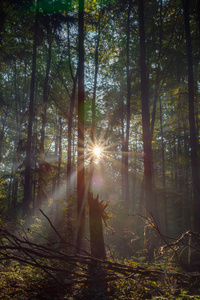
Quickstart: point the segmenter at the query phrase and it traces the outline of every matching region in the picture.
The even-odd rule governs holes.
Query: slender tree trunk
[[[55,123],[55,138],[54,136],[55,144],[54,153],[55,161],[57,160],[58,154],[58,135],[59,129],[58,118],[56,118]],[[52,193],[54,199],[54,197],[56,192],[57,180],[57,169],[55,173],[55,174],[52,180]]]
[[[72,135],[73,119],[74,109],[76,92],[77,82],[77,78],[78,74],[76,70],[76,76],[73,75],[73,71],[71,63],[71,55],[70,36],[70,29],[69,22],[67,23],[68,41],[68,54],[69,68],[71,76],[73,82],[73,86],[72,91],[70,98],[70,109],[68,121],[68,150],[67,169],[67,195],[69,196],[72,192],[72,184],[71,180],[72,172]]]
[[[1,124],[0,133],[0,163],[2,162],[3,152],[4,141],[5,135],[6,122],[8,110],[8,106],[5,111],[4,109],[4,113],[0,116],[0,126]]]
[[[160,0],[159,22],[159,42],[158,57],[157,62],[158,60],[156,72],[155,87],[154,96],[153,107],[151,123],[150,129],[151,139],[151,144],[153,140],[154,126],[155,126],[156,114],[157,103],[159,98],[159,94],[160,82],[161,81],[160,76],[160,62],[162,50],[163,29],[163,25],[162,8],[162,4],[163,6],[162,0]],[[155,189],[155,178],[153,160],[153,150],[151,159],[152,163],[152,186],[154,191],[153,195],[154,203],[154,213],[155,217],[157,214],[157,222],[158,220],[157,201]],[[149,81],[148,84],[149,86]]]
[[[36,173],[37,165],[36,159],[34,162],[34,169],[35,171],[33,175],[33,212],[35,212],[36,208],[36,201],[37,197],[36,196],[38,184],[38,178]],[[33,150],[31,150],[36,152],[38,148],[38,132],[37,127],[38,129],[38,123],[37,118],[34,118],[33,135],[33,141],[32,146]],[[35,89],[34,106],[36,107],[37,102],[38,84],[38,79],[36,82]]]
[[[72,67],[71,62],[71,56],[70,35],[70,28],[69,23],[67,23],[68,41],[68,54],[69,68],[73,84],[72,92],[70,98],[70,109],[68,121],[68,148],[67,169],[67,229],[68,239],[73,240],[73,235],[72,214],[72,208],[73,202],[72,204],[72,199],[70,196],[73,192],[72,179],[71,181],[72,173],[72,165],[74,165],[73,161],[74,159],[74,155],[72,161],[72,155],[74,152],[72,148],[72,142],[73,136],[72,132],[73,128],[73,118],[75,102],[76,91],[78,74],[78,70],[76,71],[76,75],[74,76]]]
[[[174,188],[177,192],[178,188],[178,165],[177,161],[178,161],[177,149],[176,142],[176,138],[174,138],[174,140],[173,145],[174,143],[173,152],[174,168],[174,177],[173,180],[174,178],[173,182]]]
[[[152,185],[152,154],[151,137],[150,124],[149,101],[148,78],[147,74],[146,59],[145,40],[144,17],[144,0],[139,0],[139,23],[140,45],[140,63],[141,85],[141,89],[142,111],[142,117],[143,137],[144,159],[144,181],[145,203],[148,211],[152,211],[151,212],[156,219],[155,212]]]
[[[198,21],[197,19],[198,22],[199,36],[200,39],[200,0],[197,0],[197,13]]]
[[[74,77],[71,65],[70,47],[69,32],[69,26],[68,28],[68,52],[69,66],[71,74],[71,77],[73,81],[73,86],[71,95],[70,100],[70,109],[68,121],[68,148],[67,169],[67,197],[68,195],[67,202],[67,223],[68,237],[72,242],[73,236],[72,215],[72,200],[70,196],[73,192],[72,181],[71,182],[72,170],[72,136],[73,122],[73,118],[75,102],[76,91],[77,83],[77,78],[78,74],[77,71],[75,76]]]
[[[79,0],[79,18],[78,22],[79,34],[79,53],[78,76],[78,154],[77,169],[78,167],[77,174],[77,247],[80,249],[83,245],[83,240],[85,228],[85,187],[84,156],[84,0]]]
[[[194,214],[194,220],[193,227],[194,231],[200,232],[200,199],[199,176],[198,158],[197,153],[197,146],[196,127],[195,123],[194,102],[194,92],[193,69],[193,61],[192,50],[190,30],[189,11],[189,0],[183,0],[184,18],[186,38],[187,61],[188,67],[188,88],[189,114],[190,136],[191,158],[192,177],[193,193],[193,200],[194,208],[193,206],[194,211],[193,216]]]
[[[23,208],[23,214],[24,216],[29,213],[29,206],[31,202],[32,198],[31,174],[31,167],[32,145],[32,128],[33,124],[34,104],[35,83],[36,63],[37,43],[38,21],[38,2],[36,2],[36,12],[35,17],[34,32],[33,45],[32,66],[31,82],[30,91],[29,113],[28,122],[27,146],[26,148],[25,169],[25,178],[24,189]]]
[[[43,100],[42,119],[41,137],[40,144],[39,171],[38,190],[36,209],[41,205],[43,198],[43,193],[45,180],[44,176],[43,167],[43,161],[45,157],[45,152],[44,147],[45,141],[45,137],[46,117],[47,112],[48,92],[48,85],[49,77],[51,62],[51,51],[52,41],[51,32],[47,32],[48,37],[49,39],[48,46],[48,56],[47,61],[46,72],[43,90]]]
[[[132,213],[134,213],[136,208],[136,200],[135,202],[136,196],[136,190],[137,174],[137,161],[138,145],[138,131],[136,126],[135,131],[135,144],[136,144],[134,152],[135,152],[134,162],[133,169],[133,177],[132,190],[133,198],[132,209]]]
[[[46,69],[45,82],[44,80],[43,97],[43,104],[42,121],[41,137],[40,148],[40,152],[43,158],[44,158],[44,150],[45,136],[46,118],[47,107],[48,97],[48,85],[49,75],[51,63],[51,47],[52,43],[50,42],[49,41],[48,56]]]
[[[1,116],[1,123],[0,138],[0,163],[2,162],[2,158],[3,146],[4,137],[5,125],[6,118],[5,116]]]
[[[99,52],[100,32],[100,12],[99,12],[97,25],[96,30],[98,34],[96,42],[95,53],[95,57],[94,64],[95,68],[94,77],[94,85],[93,89],[92,106],[92,115],[91,134],[91,143],[93,148],[96,143],[96,98],[97,82],[99,57]],[[91,196],[89,196],[92,191],[92,181],[94,170],[94,157],[95,156],[91,155],[90,163],[89,178],[88,198],[88,202],[90,197]]]
[[[129,209],[129,142],[130,122],[130,111],[131,91],[131,86],[130,65],[130,60],[129,56],[130,56],[129,52],[130,52],[129,46],[130,40],[130,20],[131,4],[131,0],[129,0],[128,3],[127,19],[126,46],[126,65],[127,85],[127,93],[126,114],[126,130],[125,147],[124,152],[125,150],[124,165],[125,165],[124,170],[124,178],[125,194],[124,192],[125,200],[125,205],[127,212]]]
[[[125,164],[124,165],[125,152],[124,145],[125,145],[124,128],[124,111],[123,94],[123,88],[122,83],[121,81],[120,88],[120,109],[121,127],[122,145],[121,154],[122,152],[121,161],[121,191],[122,199],[125,199],[125,178],[124,174]]]
[[[73,79],[73,86],[72,93],[70,99],[70,111],[68,121],[68,150],[67,169],[67,195],[70,195],[72,191],[71,188],[71,184],[72,166],[72,132],[73,116],[75,100],[76,93],[77,79],[77,74]]]
[[[161,136],[162,154],[162,178],[163,194],[164,218],[164,222],[166,234],[168,231],[168,218],[167,207],[166,190],[166,184],[165,167],[165,156],[164,141],[163,130],[162,107],[161,97],[159,97],[160,103],[160,124]]]
[[[18,165],[19,159],[19,153],[17,150],[17,144],[15,145],[16,151],[13,157],[13,176],[12,195],[12,201],[14,212],[16,211],[17,198],[18,188],[18,181],[16,178],[16,173]],[[15,142],[18,144],[21,138],[21,134],[19,122],[18,108],[19,102],[19,95],[17,89],[17,73],[16,60],[15,63],[15,74],[14,78],[15,94],[15,110],[16,124],[18,139],[19,140]]]
[[[95,55],[95,66],[94,83],[93,93],[92,104],[92,123],[91,138],[93,143],[95,143],[96,139],[96,99],[97,81],[98,71],[99,55],[99,51],[100,33],[100,21],[101,13],[99,12],[97,27],[98,34],[96,42]]]
[[[2,161],[2,150],[3,142],[4,134],[3,129],[1,129],[0,136],[0,164]]]
[[[184,232],[191,228],[191,218],[190,220],[191,214],[191,200],[190,196],[189,177],[189,170],[190,168],[189,163],[187,160],[184,167],[184,193],[183,200],[184,198],[183,209],[183,223],[182,225]],[[188,157],[189,149],[187,134],[187,123],[185,118],[184,123],[184,152]]]
[[[162,22],[163,24],[162,17],[162,0],[161,1],[160,6],[160,10],[159,27],[159,45],[158,60],[156,72],[155,89],[154,98],[152,115],[151,124],[151,139],[153,139],[154,125],[155,125],[156,109],[157,103],[159,96],[160,77],[160,63],[162,48],[162,43],[163,29]]]
[[[182,226],[183,208],[183,168],[181,160],[182,155],[181,138],[181,133],[182,129],[180,126],[180,121],[181,123],[180,116],[179,114],[178,119],[178,123],[179,121],[178,128],[178,142],[177,146],[178,164],[177,168],[178,174],[178,193],[177,198],[175,204],[175,215],[177,230],[180,235],[183,231]]]
[[[60,187],[61,171],[62,155],[62,144],[63,128],[62,129],[63,125],[61,117],[59,117],[59,141],[58,146],[59,152],[58,156],[59,154],[58,161],[58,172],[57,189],[61,188]]]
[[[62,155],[62,144],[63,126],[61,117],[59,117],[59,136],[58,147],[59,151],[58,156],[58,164],[57,181],[57,186],[56,191],[59,192],[60,189],[61,179],[61,173]],[[58,194],[57,192],[58,196],[55,200],[56,200],[55,207],[55,222],[57,223],[59,219],[59,202],[58,204],[59,197],[59,193]]]

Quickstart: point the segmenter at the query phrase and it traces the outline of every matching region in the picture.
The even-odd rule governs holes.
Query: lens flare
[[[94,146],[93,152],[95,156],[99,157],[102,151],[101,152],[101,148],[96,146],[95,148]]]

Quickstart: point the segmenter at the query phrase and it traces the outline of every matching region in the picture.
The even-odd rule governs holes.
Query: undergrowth
[[[182,272],[174,265],[170,264],[165,261],[161,261],[150,264],[146,262],[139,262],[127,259],[122,263],[135,268],[148,267],[150,270],[157,269],[163,270],[162,276],[154,280],[149,276],[145,276],[138,274],[130,275],[126,277],[119,274],[116,274],[118,278],[107,282],[107,295],[105,295],[99,291],[91,290],[88,285],[87,278],[83,284],[66,285],[63,279],[63,286],[59,285],[42,270],[31,266],[24,265],[18,262],[12,261],[9,264],[3,261],[0,266],[0,299],[5,300],[15,300],[19,299],[28,300],[32,300],[36,299],[40,300],[44,299],[48,300],[75,299],[145,299],[200,299],[200,279],[198,276],[194,277],[190,276],[181,276]],[[170,271],[173,275],[175,273],[181,275],[170,276]]]

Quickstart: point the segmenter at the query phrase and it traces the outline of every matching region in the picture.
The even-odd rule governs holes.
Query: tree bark
[[[162,48],[162,42],[163,30],[162,7],[162,0],[161,1],[160,7],[159,28],[159,45],[158,60],[156,72],[155,87],[155,91],[154,98],[152,115],[151,124],[151,138],[153,141],[154,125],[155,125],[156,111],[157,102],[159,97],[160,76],[160,63]]]
[[[166,190],[166,183],[165,166],[165,153],[164,144],[163,127],[163,123],[162,106],[161,97],[159,97],[160,103],[160,122],[161,138],[162,156],[162,178],[163,194],[163,198],[164,214],[164,218],[165,232],[168,233],[168,218],[167,207]]]
[[[92,104],[92,124],[91,135],[92,143],[95,143],[96,139],[96,99],[97,81],[98,72],[99,56],[99,51],[100,33],[100,20],[101,12],[99,12],[97,27],[98,34],[96,42],[95,53],[95,66],[94,83],[93,93]]]
[[[63,129],[63,125],[61,117],[59,117],[59,132],[58,149],[59,151],[58,156],[58,164],[57,181],[57,186],[56,191],[58,192],[60,190],[61,180],[61,173],[62,155],[62,143]],[[58,222],[59,218],[59,206],[58,199],[59,201],[59,196],[55,199],[56,200],[55,207],[55,217],[56,223]],[[59,195],[59,192],[58,194]]]
[[[149,101],[148,78],[147,74],[146,59],[145,40],[144,17],[144,0],[139,0],[139,23],[140,45],[140,65],[141,87],[141,91],[142,113],[142,117],[143,137],[144,159],[144,182],[145,202],[147,210],[151,212],[155,218],[155,210],[153,197],[152,182],[152,154],[151,137],[150,124]]]
[[[75,100],[76,92],[77,78],[77,74],[73,79],[73,86],[72,93],[70,99],[70,111],[68,121],[68,150],[67,169],[67,195],[70,195],[72,191],[71,189],[71,185],[72,167],[72,132],[73,116]]]
[[[54,154],[55,160],[56,160],[58,156],[58,144],[59,136],[58,138],[59,133],[59,129],[58,118],[56,118],[55,123],[55,130],[54,128],[55,134],[54,140],[55,142]],[[54,196],[56,191],[57,185],[57,172],[56,170],[54,177],[53,175],[52,184],[52,194],[54,198]]]
[[[38,22],[38,1],[37,0],[36,5],[35,21],[34,28],[33,46],[32,63],[32,72],[31,77],[30,96],[29,109],[28,124],[27,145],[26,149],[25,168],[25,180],[24,187],[23,208],[23,214],[24,216],[28,214],[29,212],[29,206],[31,202],[32,198],[31,174],[31,168],[32,146],[32,128],[33,124],[34,106],[35,81],[36,75],[35,77],[36,71],[36,62],[37,44]]]
[[[88,194],[89,212],[90,228],[90,232],[91,252],[92,256],[101,259],[105,259],[106,257],[105,247],[104,243],[103,230],[101,212],[101,205],[99,204],[98,197],[94,198],[92,193],[90,191]]]
[[[96,258],[101,259],[106,259],[106,253],[105,249],[103,231],[102,218],[103,210],[102,212],[103,207],[102,203],[99,203],[98,196],[95,199],[90,191],[88,194],[89,214],[90,239],[91,251],[91,255]],[[93,262],[90,267],[89,271],[90,273],[89,286],[92,291],[96,293],[95,299],[102,299],[102,294],[104,295],[103,299],[106,299],[107,287],[106,279],[106,275],[105,271],[100,262]],[[97,297],[100,292],[101,296]]]
[[[126,65],[127,93],[126,114],[126,134],[124,148],[125,155],[124,160],[124,182],[125,194],[124,192],[125,200],[125,204],[126,210],[128,213],[129,207],[129,143],[130,123],[130,111],[131,91],[131,86],[130,65],[130,51],[129,47],[130,39],[130,22],[131,4],[131,0],[128,1],[127,18],[127,22],[126,43]]]
[[[125,180],[124,169],[125,163],[124,165],[125,151],[124,146],[125,142],[124,125],[124,111],[123,94],[123,86],[121,81],[120,86],[120,108],[119,106],[120,111],[121,127],[122,144],[121,153],[122,153],[121,160],[121,195],[123,200],[125,197]]]
[[[189,113],[190,136],[191,158],[192,179],[193,193],[193,213],[194,217],[193,226],[194,231],[200,232],[200,199],[199,176],[199,171],[197,151],[197,146],[196,127],[195,123],[194,102],[194,91],[193,68],[193,60],[190,29],[189,12],[189,0],[183,0],[184,19],[186,38],[186,52],[187,56],[188,74],[188,91]]]
[[[92,115],[91,134],[91,143],[92,147],[94,147],[96,143],[96,100],[97,80],[98,73],[99,59],[99,52],[100,32],[100,14],[101,12],[99,10],[98,18],[97,27],[96,25],[96,30],[98,34],[96,42],[95,53],[94,65],[95,69],[94,74],[94,85],[93,89],[92,106]],[[89,202],[89,197],[91,191],[92,193],[92,181],[94,170],[94,157],[95,156],[91,155],[90,163],[89,178],[89,187],[88,200]]]
[[[200,0],[197,0],[197,8],[196,6],[197,10],[197,18],[198,24],[199,34],[199,38],[200,36]]]
[[[84,0],[79,0],[79,18],[78,22],[79,36],[79,48],[78,53],[79,51],[78,75],[78,146],[77,177],[77,246],[80,250],[83,245],[83,240],[85,228],[85,187],[84,156]]]
[[[77,75],[78,77],[77,71],[75,76],[73,75],[73,71],[71,63],[71,53],[70,48],[71,50],[70,41],[70,29],[69,22],[67,23],[68,39],[68,55],[69,67],[71,76],[73,83],[72,92],[70,98],[70,108],[68,122],[68,149],[67,168],[67,195],[69,196],[72,192],[71,184],[72,168],[72,136],[73,118],[75,102],[76,91],[77,83]]]
[[[45,151],[44,147],[45,141],[45,133],[46,123],[47,115],[46,117],[47,112],[48,92],[48,86],[49,76],[51,64],[51,56],[52,40],[52,36],[51,29],[49,28],[47,29],[48,49],[48,56],[47,61],[45,78],[43,90],[43,97],[42,118],[41,138],[40,143],[39,170],[38,191],[37,202],[35,207],[37,210],[39,206],[41,206],[43,199],[43,191],[45,187],[46,183],[46,182],[43,170],[43,161],[45,158]]]

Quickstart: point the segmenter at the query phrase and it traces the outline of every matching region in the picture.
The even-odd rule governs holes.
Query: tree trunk
[[[94,198],[92,193],[88,192],[89,215],[90,235],[91,254],[93,257],[101,259],[106,259],[106,254],[104,242],[103,229],[102,220],[103,208],[102,204],[98,200],[98,196]],[[92,294],[96,294],[94,299],[105,299],[107,290],[106,275],[105,271],[101,265],[101,262],[96,262],[91,263],[89,272],[90,272],[89,286]],[[99,298],[98,296],[99,293]]]
[[[31,174],[31,167],[32,145],[32,132],[34,108],[34,100],[35,86],[36,62],[37,44],[38,22],[38,2],[36,2],[36,12],[35,17],[34,32],[33,45],[32,66],[31,82],[30,91],[29,113],[28,120],[28,124],[27,145],[26,149],[25,168],[25,178],[24,189],[23,208],[23,214],[24,216],[29,213],[29,206],[31,202],[32,198]]]
[[[127,19],[126,46],[126,66],[127,86],[127,93],[126,114],[126,133],[124,149],[125,154],[124,161],[124,182],[125,194],[124,192],[125,200],[125,204],[126,210],[128,213],[129,207],[129,142],[130,122],[130,111],[131,91],[131,86],[130,65],[130,61],[129,56],[130,48],[129,50],[130,34],[130,22],[131,4],[131,0],[129,0],[128,3]]]
[[[73,234],[72,217],[72,198],[69,196],[73,193],[72,186],[71,175],[72,177],[72,134],[73,120],[73,116],[75,100],[76,91],[77,79],[77,72],[74,78],[72,74],[73,86],[72,93],[70,99],[70,110],[68,122],[68,150],[67,169],[67,223],[68,237],[72,242],[73,238]]]
[[[0,137],[0,163],[2,162],[2,158],[3,154],[2,156],[3,148],[3,144],[5,131],[6,117],[7,114],[3,114],[5,115],[1,116],[1,122],[2,126],[1,124]]]
[[[45,158],[45,152],[44,148],[45,138],[46,116],[47,112],[48,92],[48,83],[50,70],[51,62],[51,55],[52,41],[51,32],[47,32],[47,35],[49,39],[48,44],[48,55],[46,68],[46,72],[43,90],[43,100],[42,119],[41,138],[40,143],[39,170],[38,190],[38,193],[36,207],[36,211],[40,205],[41,206],[43,199],[45,184],[45,176],[43,170],[43,161]]]
[[[72,192],[71,180],[72,172],[72,133],[73,117],[75,101],[76,91],[77,82],[77,78],[78,74],[76,70],[76,76],[73,75],[73,71],[71,63],[71,55],[70,36],[70,29],[69,22],[67,22],[68,42],[68,56],[69,66],[71,77],[73,82],[73,86],[72,91],[70,98],[70,108],[68,122],[68,150],[67,169],[67,195],[69,196]]]
[[[163,28],[162,23],[163,25],[162,16],[162,0],[161,0],[160,9],[159,26],[159,45],[158,60],[156,72],[155,87],[154,99],[153,106],[152,116],[151,123],[151,139],[153,139],[154,128],[156,115],[156,109],[157,103],[159,96],[160,78],[160,63],[162,47]]]
[[[100,259],[104,259],[107,257],[106,256],[103,233],[102,219],[101,212],[101,204],[99,204],[98,197],[94,198],[92,193],[90,192],[89,191],[88,196],[89,212],[90,228],[90,232],[91,252],[92,256]]]
[[[69,195],[72,193],[71,186],[72,167],[72,130],[73,116],[75,100],[76,92],[77,78],[77,74],[73,79],[73,86],[72,93],[70,99],[70,111],[68,121],[68,150],[67,169],[67,195]]]
[[[124,162],[125,156],[125,151],[124,146],[125,142],[124,131],[124,111],[123,94],[123,86],[121,81],[120,88],[120,109],[121,127],[122,145],[121,154],[122,152],[121,161],[121,193],[122,199],[125,199],[125,177],[124,172],[125,166]]]
[[[161,137],[162,155],[162,179],[163,193],[163,197],[164,215],[164,222],[165,232],[168,233],[168,216],[167,207],[166,190],[166,184],[165,167],[165,152],[164,145],[163,128],[162,111],[162,106],[161,97],[159,98],[160,102],[160,123]]]
[[[197,15],[198,21],[197,19],[198,22],[199,36],[200,39],[200,0],[197,0]]]
[[[78,20],[79,40],[79,48],[78,53],[79,51],[78,75],[78,146],[77,177],[77,246],[79,250],[83,247],[83,242],[85,227],[85,187],[84,156],[84,0],[79,0],[79,16]]]
[[[60,116],[59,119],[59,133],[58,150],[59,150],[58,157],[58,166],[57,179],[57,183],[56,194],[58,195],[55,200],[56,200],[55,207],[55,222],[57,223],[59,219],[59,203],[58,203],[60,196],[59,194],[61,182],[61,172],[62,154],[62,134],[63,136],[62,120]]]
[[[95,59],[94,64],[95,68],[94,75],[94,85],[93,89],[92,106],[92,115],[91,134],[91,143],[92,147],[94,147],[96,143],[96,98],[97,82],[98,70],[99,52],[100,33],[100,12],[99,12],[97,25],[96,30],[98,33],[95,50]],[[92,181],[94,169],[94,157],[95,156],[91,155],[90,163],[89,178],[89,193],[92,191]],[[88,195],[89,198],[89,194]]]
[[[183,209],[183,222],[182,226],[184,231],[183,232],[188,231],[186,230],[191,229],[191,200],[190,196],[189,177],[189,172],[190,168],[188,160],[187,160],[184,166],[184,184]],[[187,121],[185,118],[184,123],[184,148],[185,156],[188,156],[189,150],[188,140],[187,135]]]
[[[16,150],[13,157],[13,176],[12,195],[12,202],[14,213],[16,213],[17,196],[18,190],[18,181],[16,178],[16,173],[19,161],[19,152],[17,148],[17,142],[19,146],[19,142],[21,138],[21,133],[20,128],[18,111],[19,99],[19,94],[17,90],[17,71],[16,60],[15,62],[15,74],[14,78],[15,94],[15,110],[16,124],[18,139],[16,142],[15,148]]]
[[[151,137],[150,124],[149,103],[149,99],[148,80],[146,62],[145,38],[144,19],[144,0],[139,0],[139,23],[140,45],[140,65],[141,87],[142,114],[143,139],[144,157],[144,182],[145,202],[147,210],[151,212],[156,218],[155,211],[153,195],[152,184],[152,154]]]
[[[199,232],[200,232],[200,200],[199,177],[199,172],[197,150],[197,146],[196,127],[195,123],[194,102],[194,92],[193,69],[193,61],[192,50],[190,30],[189,13],[189,0],[183,0],[184,20],[185,25],[186,41],[187,58],[188,72],[188,88],[189,114],[190,136],[191,158],[192,177],[193,195],[193,202],[194,206],[193,209],[194,213],[193,230]]]
[[[54,136],[55,144],[54,153],[55,161],[57,160],[58,152],[58,139],[59,129],[58,118],[56,118],[55,123],[55,138]],[[53,175],[52,184],[52,193],[54,199],[56,193],[57,179],[57,169],[54,176]]]
[[[93,93],[92,104],[92,124],[91,135],[92,143],[94,144],[96,141],[96,97],[97,83],[98,69],[99,55],[99,51],[100,33],[100,19],[101,13],[99,12],[97,27],[98,34],[96,43],[95,52],[95,63],[94,61],[95,66],[94,83]]]

